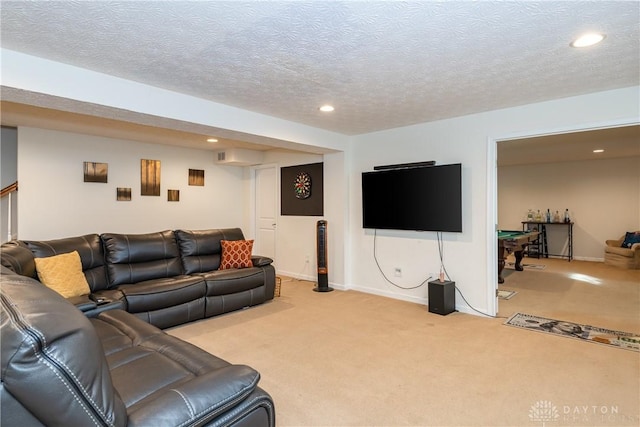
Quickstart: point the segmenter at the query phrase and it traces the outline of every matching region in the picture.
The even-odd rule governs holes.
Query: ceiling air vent
[[[263,153],[262,151],[234,148],[230,148],[223,151],[215,152],[216,158],[215,164],[235,166],[248,166],[261,164],[263,160]]]

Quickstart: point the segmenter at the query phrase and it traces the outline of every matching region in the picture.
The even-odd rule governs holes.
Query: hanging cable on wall
[[[376,247],[377,249],[377,229],[374,229],[374,245],[373,249],[374,255],[374,259],[379,270],[384,279],[390,284],[398,288],[405,290],[410,290],[419,288],[425,285],[430,280],[434,277],[430,276],[423,281],[418,285],[411,287],[404,287],[397,284],[390,280],[385,274],[381,267],[377,258]]]

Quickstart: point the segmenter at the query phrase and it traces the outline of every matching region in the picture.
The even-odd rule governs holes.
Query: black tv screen
[[[393,169],[362,173],[363,227],[371,229],[385,229],[425,231],[462,232],[462,189],[461,164]]]

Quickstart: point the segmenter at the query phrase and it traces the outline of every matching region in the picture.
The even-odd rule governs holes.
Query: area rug
[[[629,350],[633,351],[640,352],[640,334],[606,329],[582,324],[552,319],[521,313],[516,313],[509,318],[504,324],[509,326],[567,337]]]
[[[521,263],[524,269],[528,269],[541,270],[546,268],[546,265],[538,264]],[[505,264],[505,268],[515,269],[515,263],[513,262],[506,262]]]
[[[510,299],[518,293],[515,291],[502,290],[498,290],[498,297],[501,299],[508,300]]]

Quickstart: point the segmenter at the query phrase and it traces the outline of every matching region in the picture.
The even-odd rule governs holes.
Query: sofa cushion
[[[119,426],[128,425],[125,407],[113,385],[101,343],[88,318],[57,293],[30,278],[12,274],[0,276],[1,308],[1,362],[0,370],[3,395],[3,420],[12,419],[12,425],[34,425],[33,416],[45,425],[76,426],[102,425]],[[12,407],[12,413],[4,414],[7,407]],[[5,398],[12,401],[11,405],[5,405]],[[17,411],[20,404],[26,411]]]
[[[175,236],[180,248],[180,251],[184,272],[186,274],[202,273],[219,269],[222,252],[221,240],[244,240],[243,232],[238,228],[231,228],[229,229],[187,230],[175,230]]]
[[[219,269],[222,270],[235,268],[236,269],[253,267],[251,256],[254,240],[234,240],[236,241],[221,240],[222,250],[222,256]]]
[[[104,243],[109,283],[111,287],[123,284],[128,284],[181,275],[182,269],[178,247],[172,230],[153,233],[143,234],[122,234],[108,233],[100,235]]]
[[[76,297],[83,295],[88,295],[91,291],[86,279],[83,273],[81,261],[77,251],[67,253],[44,258],[34,258],[38,277],[43,284],[57,292],[65,298]]]
[[[98,234],[89,234],[81,236],[45,241],[24,241],[24,242],[36,258],[41,258],[77,251],[82,262],[82,269],[91,289],[93,292],[104,289],[108,287],[104,262],[104,256],[102,243]]]

